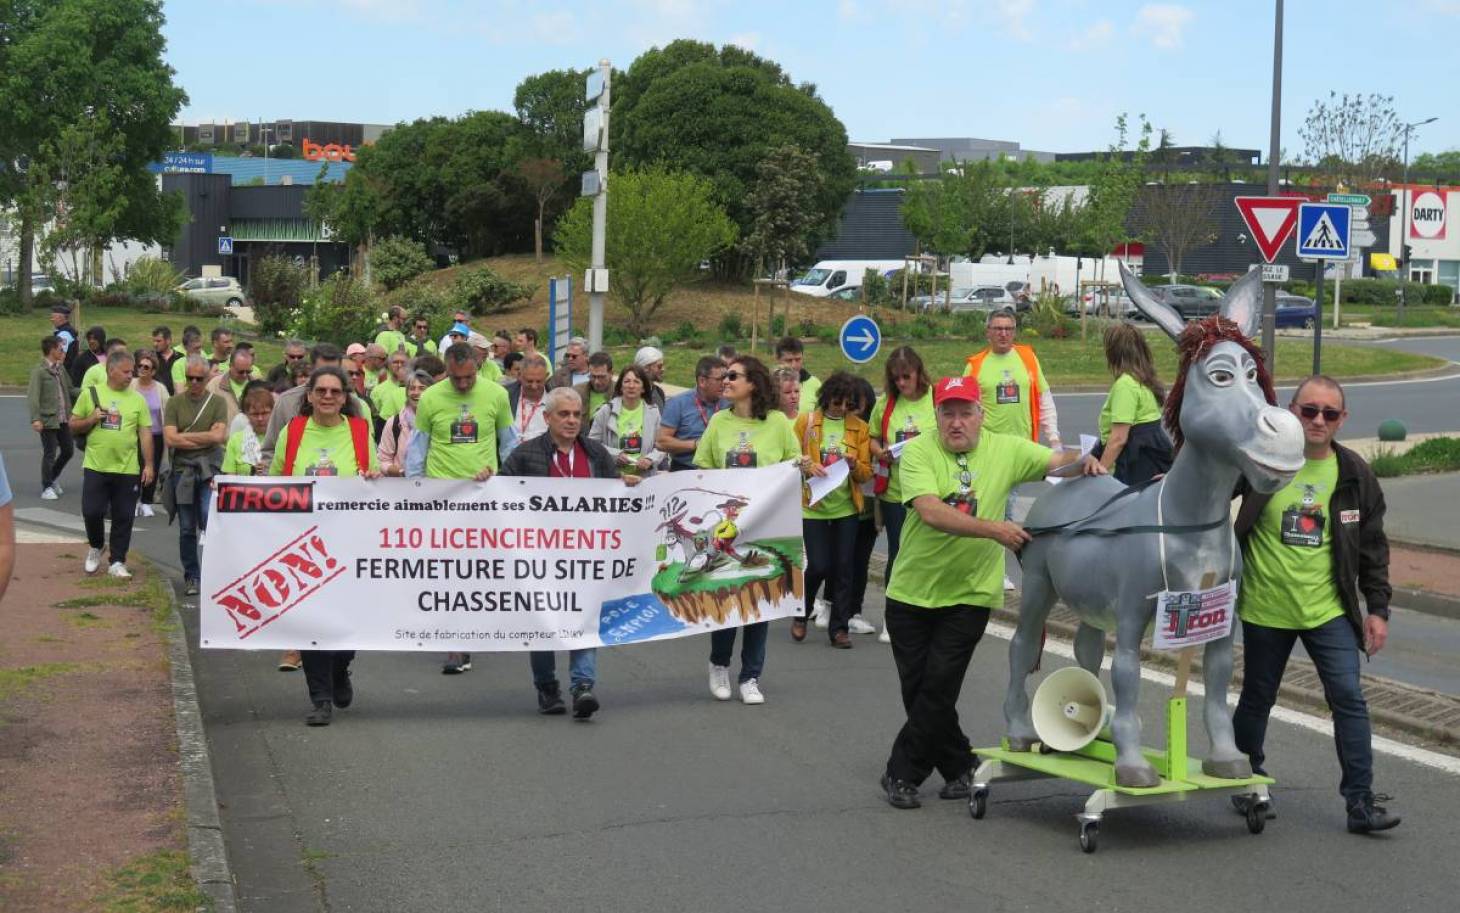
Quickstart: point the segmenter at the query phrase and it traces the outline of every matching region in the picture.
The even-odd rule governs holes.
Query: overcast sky
[[[512,91],[523,77],[549,69],[588,66],[605,56],[624,68],[642,51],[681,37],[741,45],[780,63],[795,80],[815,83],[855,141],[872,142],[919,135],[1015,140],[1028,149],[1081,152],[1110,144],[1116,113],[1144,114],[1182,145],[1205,145],[1218,130],[1227,146],[1268,150],[1273,21],[1273,0],[1150,3],[1118,0],[546,0],[167,0],[168,59],[191,98],[184,121],[304,119],[383,123],[486,109],[511,110]],[[1288,0],[1283,81],[1283,146],[1290,156],[1302,152],[1297,130],[1312,102],[1330,91],[1391,94],[1401,119],[1441,119],[1415,131],[1410,154],[1460,148],[1460,57],[1454,43],[1460,31],[1460,0]]]

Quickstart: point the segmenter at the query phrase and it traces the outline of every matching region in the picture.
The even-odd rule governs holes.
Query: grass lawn
[[[1365,323],[1381,327],[1401,327],[1410,328],[1439,327],[1460,328],[1460,307],[1413,306],[1406,308],[1405,318],[1401,323],[1397,316],[1397,309],[1393,307],[1376,308],[1345,304],[1340,313],[1340,319],[1343,324]],[[1325,311],[1331,324],[1331,303],[1325,303]]]
[[[105,328],[109,336],[124,339],[132,349],[151,345],[151,331],[157,326],[166,324],[172,331],[174,344],[180,344],[183,327],[191,324],[200,327],[206,338],[217,325],[224,324],[235,330],[235,341],[249,340],[256,346],[256,362],[263,371],[282,361],[282,344],[277,340],[260,340],[250,326],[216,318],[204,318],[194,314],[168,314],[146,313],[134,309],[85,306],[82,314],[83,322],[75,324],[82,334],[90,327],[99,325]],[[47,312],[37,310],[27,317],[0,317],[0,384],[22,386],[27,383],[30,371],[40,360],[40,338],[53,332]]]
[[[880,357],[861,367],[847,362],[835,346],[811,342],[806,343],[806,366],[821,378],[838,369],[845,369],[868,379],[880,391],[886,354],[904,342],[913,346],[924,359],[933,377],[962,373],[966,357],[984,346],[983,340],[884,340]],[[1092,332],[1087,344],[1075,339],[1033,341],[1050,385],[1057,391],[1063,387],[1110,384],[1098,332]],[[1340,378],[1400,373],[1442,366],[1444,360],[1371,346],[1347,346],[1325,342],[1323,350],[1323,370]],[[1279,339],[1277,356],[1278,380],[1293,380],[1306,376],[1311,368],[1312,344],[1303,340]],[[694,362],[702,355],[712,353],[671,346],[667,351],[667,382],[683,386],[691,385]],[[1163,336],[1149,336],[1161,378],[1169,384],[1177,365],[1173,345]],[[614,350],[615,364],[633,357],[632,347]],[[774,359],[763,343],[759,357],[768,362]]]

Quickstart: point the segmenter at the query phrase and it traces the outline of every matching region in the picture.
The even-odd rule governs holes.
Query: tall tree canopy
[[[815,196],[814,216],[807,228],[806,247],[834,233],[841,209],[855,184],[855,162],[848,151],[846,130],[811,84],[795,85],[778,65],[741,48],[681,40],[643,54],[625,72],[617,76],[612,89],[611,148],[615,166],[644,167],[654,165],[704,176],[710,182],[714,196],[745,236],[755,233],[755,212],[750,203],[762,163],[778,149],[792,144],[813,157],[822,183]],[[743,272],[753,263],[744,253],[726,252],[718,261],[722,271]]]

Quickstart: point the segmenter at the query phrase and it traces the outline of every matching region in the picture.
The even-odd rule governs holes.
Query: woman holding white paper
[[[813,476],[803,493],[803,536],[806,548],[805,605],[811,607],[818,591],[825,582],[832,607],[827,628],[831,646],[841,649],[850,649],[849,620],[858,609],[853,602],[853,564],[859,516],[863,507],[862,483],[872,479],[871,454],[867,424],[853,411],[859,404],[857,381],[851,374],[838,370],[820,386],[815,411],[801,413],[795,424],[795,433]],[[807,615],[792,621],[792,638],[798,642],[804,640],[807,628]]]

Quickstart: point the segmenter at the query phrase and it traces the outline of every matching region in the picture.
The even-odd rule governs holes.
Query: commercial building
[[[245,120],[202,123],[191,125],[178,124],[173,126],[182,147],[200,151],[229,146],[244,147],[287,144],[302,154],[308,149],[332,147],[350,151],[344,161],[353,160],[353,150],[374,142],[393,125],[305,120],[279,119],[249,121]]]
[[[944,137],[940,138],[893,138],[890,143],[938,150],[940,162],[963,161],[1010,160],[1023,161],[1030,158],[1040,162],[1051,162],[1056,160],[1056,153],[1022,148],[1019,142],[984,139],[969,137],[953,138]]]
[[[1396,201],[1392,215],[1387,221],[1389,241],[1376,246],[1376,250],[1386,250],[1400,260],[1405,257],[1399,239],[1403,238],[1410,249],[1407,277],[1416,282],[1447,285],[1453,290],[1460,290],[1460,203],[1460,191],[1444,186],[1411,184],[1396,186],[1393,191]],[[1377,226],[1371,217],[1371,227]]]

